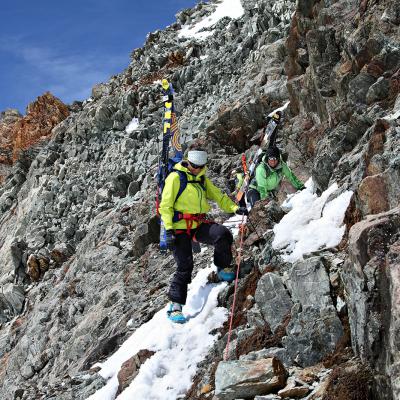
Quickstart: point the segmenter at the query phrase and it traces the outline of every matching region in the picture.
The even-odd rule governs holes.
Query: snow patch
[[[231,232],[233,236],[234,237],[238,236],[239,232],[239,227],[241,224],[245,224],[247,220],[247,216],[235,215],[225,221],[223,225],[227,227]]]
[[[129,387],[117,397],[118,400],[137,399],[168,400],[174,400],[180,395],[184,394],[192,385],[192,379],[196,371],[197,364],[204,359],[211,347],[218,338],[218,334],[213,335],[209,333],[223,325],[227,318],[227,309],[218,306],[218,294],[226,287],[226,283],[214,284],[207,284],[208,275],[216,268],[208,267],[199,271],[189,286],[187,303],[182,310],[189,321],[181,326],[168,321],[166,313],[168,306],[156,313],[151,320],[137,329],[111,357],[102,364],[98,364],[101,368],[98,374],[109,380],[106,385],[88,398],[88,400],[114,400],[118,386],[117,375],[123,363],[136,354],[139,350],[146,349],[157,352],[141,366],[139,373]]]
[[[331,186],[319,197],[313,193],[313,184],[310,178],[306,184],[306,189],[288,198],[282,205],[283,209],[290,210],[273,229],[275,236],[272,245],[275,249],[281,250],[282,257],[285,261],[292,262],[302,259],[304,254],[324,248],[330,248],[339,244],[345,231],[345,225],[343,225],[343,219],[353,193],[352,191],[346,191],[341,194],[332,200],[327,202],[330,195],[337,191],[338,187],[336,183]]]
[[[185,38],[195,38],[201,40],[203,40],[212,35],[213,31],[200,32],[201,30],[212,27],[216,23],[221,19],[225,17],[229,17],[233,19],[238,19],[244,14],[244,10],[241,4],[241,0],[223,0],[217,7],[215,11],[209,16],[205,18],[197,23],[193,25],[185,25],[181,30],[178,37]]]
[[[384,117],[385,120],[392,121],[396,120],[400,118],[400,110],[397,111]]]
[[[131,133],[138,128],[139,124],[139,119],[137,118],[133,118],[129,123],[125,129],[125,131],[129,134]]]

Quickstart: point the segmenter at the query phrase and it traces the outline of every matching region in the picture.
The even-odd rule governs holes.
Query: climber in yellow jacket
[[[207,152],[200,148],[189,149],[187,160],[175,165],[175,171],[171,172],[166,179],[159,210],[166,230],[167,247],[172,250],[177,265],[177,269],[173,277],[168,294],[171,301],[168,313],[169,319],[178,323],[187,322],[182,312],[182,306],[186,303],[187,287],[190,282],[193,268],[192,239],[202,243],[214,245],[214,263],[218,270],[218,276],[221,280],[230,281],[234,280],[235,275],[234,270],[231,266],[232,258],[231,246],[233,242],[232,234],[225,226],[206,220],[206,213],[211,209],[208,200],[214,200],[221,209],[228,213],[247,214],[247,209],[237,205],[225,194],[220,191],[206,176]],[[182,179],[182,172],[188,184],[177,199]]]

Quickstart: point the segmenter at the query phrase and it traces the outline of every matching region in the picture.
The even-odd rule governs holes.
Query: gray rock
[[[382,100],[386,98],[388,94],[390,86],[389,81],[383,77],[380,77],[375,83],[370,86],[367,92],[366,96],[366,100],[367,104],[371,104],[374,102]]]
[[[4,322],[8,321],[12,317],[19,314],[22,310],[24,305],[25,297],[25,292],[23,286],[15,285],[11,283],[2,286],[2,289],[0,293],[0,322]]]
[[[340,320],[337,315],[334,307],[332,306],[322,309],[309,306],[302,309],[298,303],[292,310],[292,317],[286,329],[287,336],[283,337],[282,342],[287,349],[288,356],[300,366],[305,367],[313,365],[319,362],[328,354],[334,351],[337,344],[343,335],[344,331]]]
[[[276,329],[290,313],[293,303],[286,288],[284,286],[280,277],[273,273],[267,273],[262,276],[258,283],[255,295],[256,304],[258,305],[265,320],[269,325],[273,333]]]
[[[355,77],[349,84],[349,94],[348,96],[350,101],[362,103],[366,103],[367,99],[366,98],[368,92],[370,88],[376,81],[374,77],[365,73],[361,73]]]
[[[92,89],[92,95],[93,99],[97,100],[106,95],[110,94],[110,89],[108,85],[104,84],[96,84]]]
[[[280,360],[285,367],[289,367],[292,363],[287,353],[287,349],[283,348],[273,347],[269,347],[271,348],[264,349],[257,351],[251,352],[245,355],[239,357],[240,360],[248,360],[253,361],[261,359],[274,357]]]
[[[271,358],[254,361],[237,361],[219,362],[215,375],[215,394],[221,400],[231,400],[241,398],[246,398],[253,397],[257,395],[267,394],[280,388],[285,385],[287,373],[282,364],[277,359]]]
[[[332,305],[332,300],[330,296],[330,284],[329,277],[325,269],[324,263],[320,257],[312,257],[294,263],[289,275],[291,295],[293,301],[298,301],[303,307],[312,306],[322,309]]]
[[[266,323],[262,314],[257,304],[254,305],[254,306],[247,311],[247,320],[250,325],[256,327],[264,328]]]
[[[346,300],[348,307],[352,344],[353,349],[363,362],[369,362],[373,365],[380,377],[377,384],[381,392],[386,396],[391,396],[392,391],[396,394],[400,392],[400,387],[397,377],[397,372],[399,364],[397,343],[394,339],[399,328],[399,309],[395,293],[400,283],[396,272],[398,260],[397,254],[399,245],[395,238],[400,231],[400,211],[398,207],[388,212],[378,214],[356,224],[351,228],[349,236],[349,255],[343,267],[342,276],[346,291]],[[392,358],[393,363],[390,368],[387,363],[388,358]]]

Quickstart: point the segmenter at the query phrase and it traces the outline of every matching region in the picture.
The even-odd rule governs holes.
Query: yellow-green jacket
[[[188,184],[180,196],[175,202],[180,186],[180,181],[179,174],[175,172],[171,172],[166,179],[159,210],[166,230],[173,229],[185,229],[187,228],[185,219],[177,222],[173,222],[174,211],[178,211],[182,213],[193,214],[205,214],[210,210],[210,206],[207,200],[212,200],[216,202],[221,209],[229,213],[234,213],[239,208],[227,195],[222,193],[206,176],[204,182],[205,192],[201,186],[201,176],[205,175],[206,168],[203,168],[197,176],[191,174],[188,170],[182,163],[177,163],[174,168],[186,173]],[[193,229],[200,225],[195,220],[193,224]],[[199,182],[199,184],[193,184],[188,182]]]
[[[244,179],[244,175],[242,173],[238,173],[236,174],[235,185],[235,191],[237,192],[242,186]]]

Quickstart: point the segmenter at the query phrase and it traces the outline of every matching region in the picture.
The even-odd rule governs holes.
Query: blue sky
[[[122,71],[129,63],[129,56],[132,50],[143,45],[147,33],[165,27],[175,21],[174,15],[180,10],[194,6],[199,0],[71,0],[67,2],[58,2],[46,0],[29,1],[15,0],[1,6],[0,43],[0,111],[10,108],[18,108],[23,114],[27,105],[48,90],[66,103],[87,98],[94,84],[107,81],[109,77]]]

